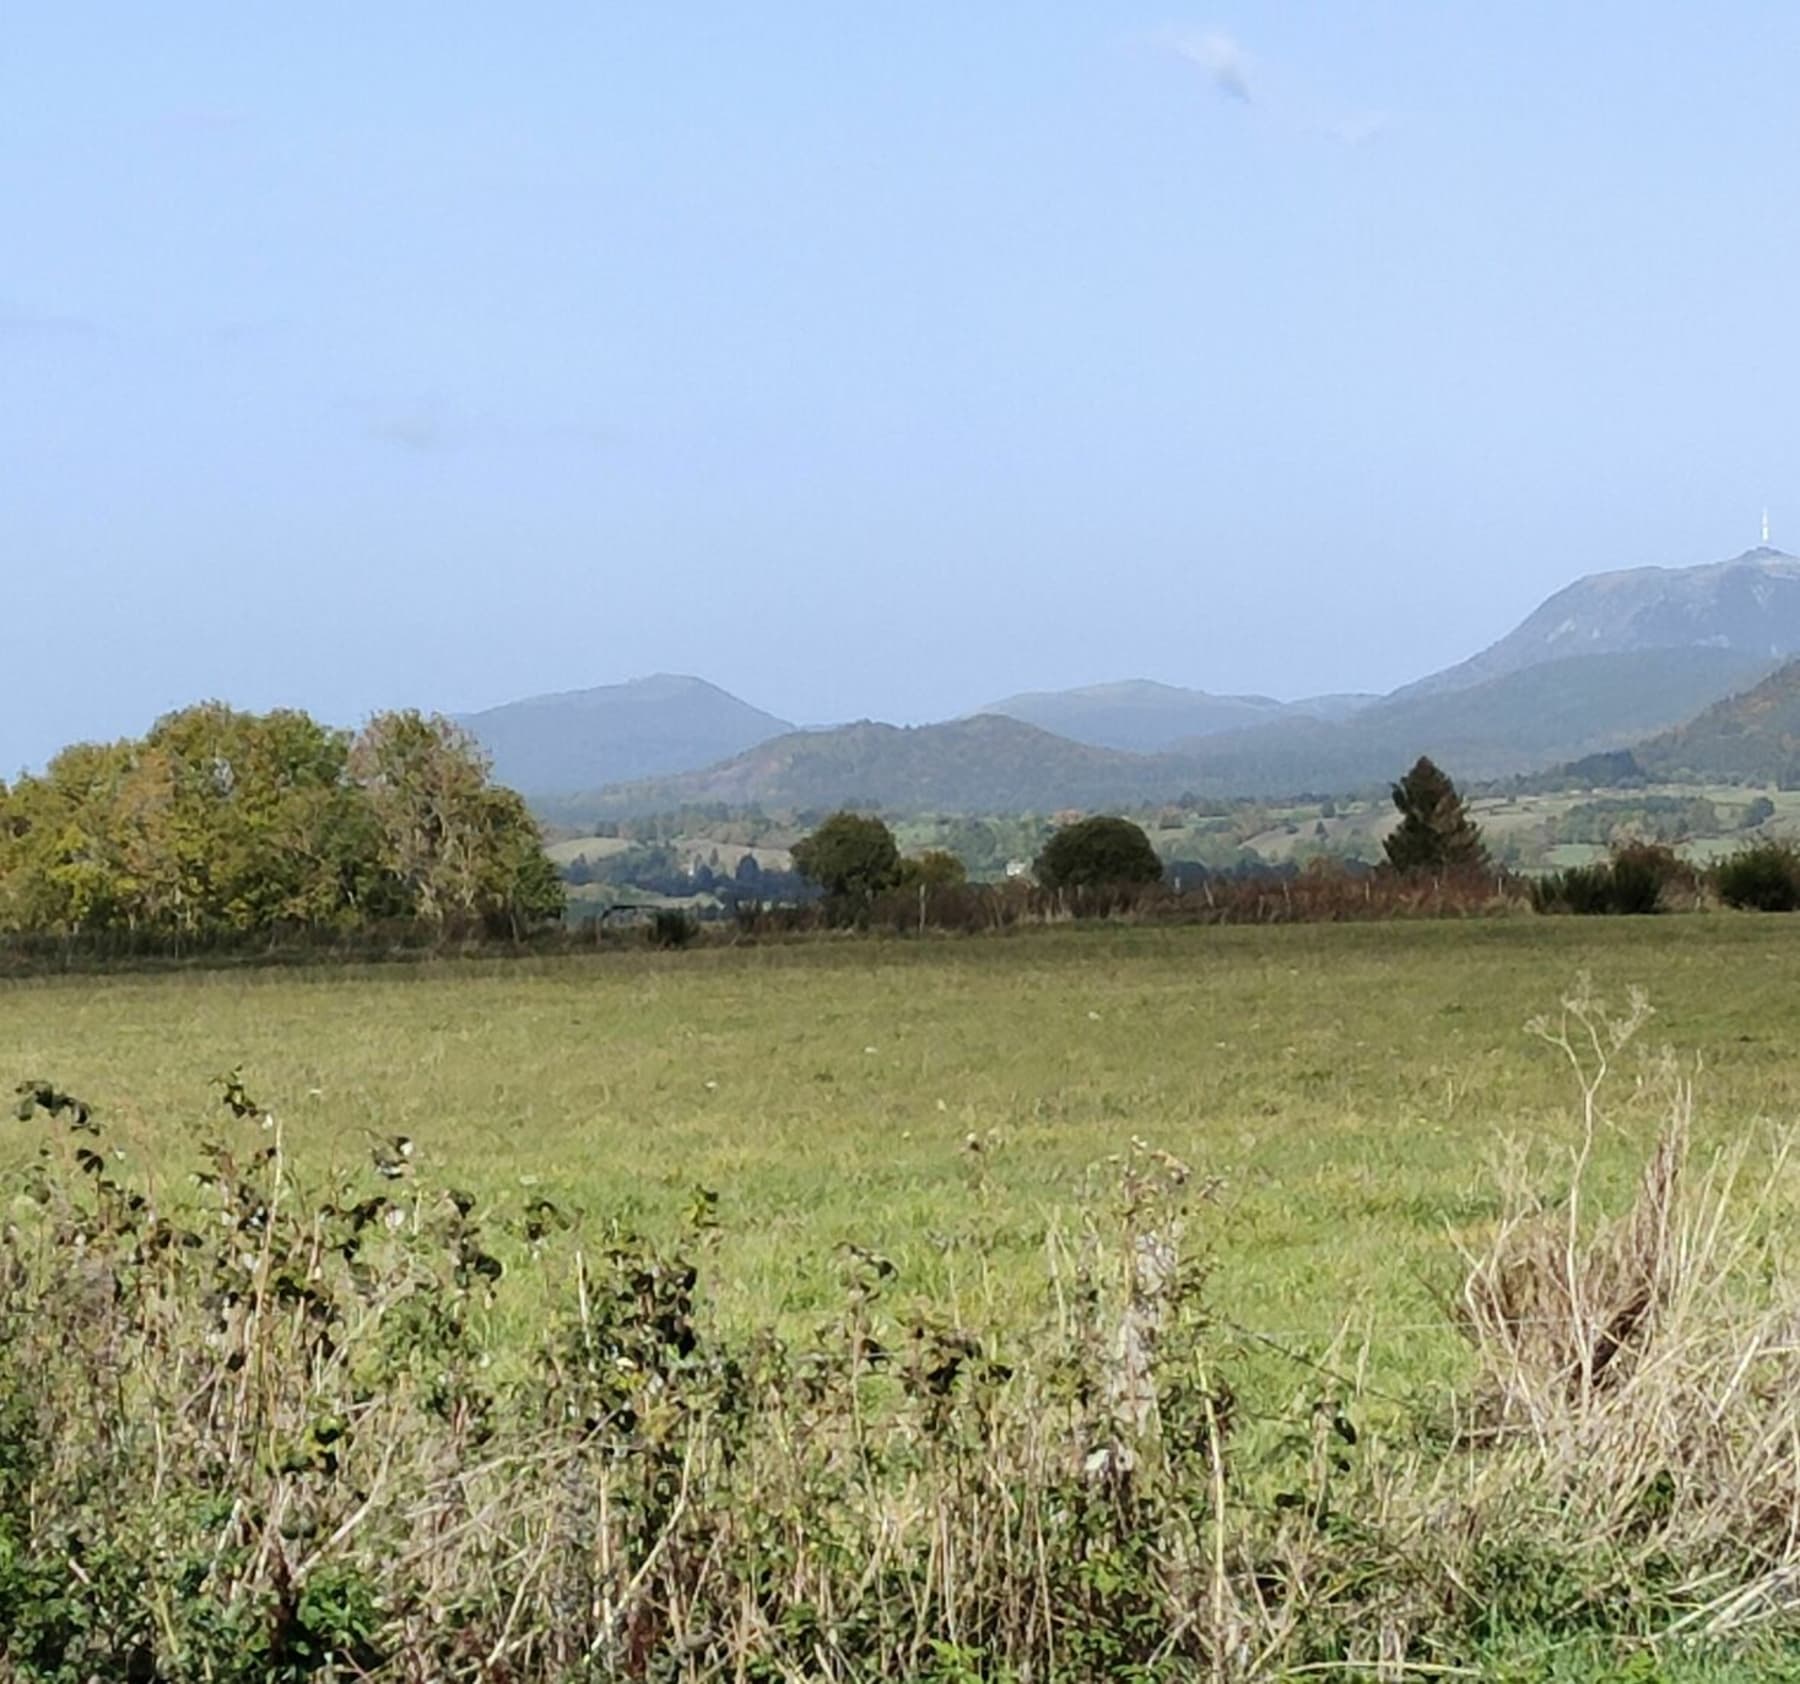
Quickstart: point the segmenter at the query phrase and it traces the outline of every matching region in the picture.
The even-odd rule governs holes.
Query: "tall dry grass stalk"
[[[1758,1620],[1790,1618],[1790,1587],[1800,1566],[1800,1303],[1782,1257],[1781,1234],[1792,1219],[1787,1143],[1740,1140],[1696,1168],[1692,1149],[1693,1081],[1664,1053],[1647,1079],[1666,1094],[1666,1121],[1647,1153],[1630,1203],[1614,1214],[1596,1209],[1594,1151],[1607,1083],[1650,1014],[1641,996],[1614,1015],[1583,981],[1556,1019],[1531,1026],[1575,1068],[1582,1097],[1579,1138],[1570,1151],[1566,1193],[1547,1202],[1514,1162],[1502,1174],[1506,1211],[1487,1246],[1464,1254],[1467,1275],[1453,1314],[1475,1357],[1475,1379],[1459,1413],[1459,1451],[1434,1470],[1431,1484],[1460,1527],[1529,1526],[1542,1547],[1585,1559],[1579,1593],[1589,1604],[1631,1607],[1645,1636],[1695,1631],[1716,1637]]]

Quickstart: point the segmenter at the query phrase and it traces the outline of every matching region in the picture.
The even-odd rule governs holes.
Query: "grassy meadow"
[[[1047,1234],[1066,1226],[1087,1169],[1143,1140],[1218,1182],[1208,1216],[1219,1313],[1302,1351],[1317,1351],[1348,1321],[1393,1380],[1428,1376],[1457,1355],[1433,1295],[1456,1280],[1450,1236],[1478,1234],[1498,1208],[1492,1168],[1505,1136],[1560,1151],[1574,1141],[1578,1091],[1562,1057],[1523,1030],[1584,972],[1615,1002],[1641,986],[1657,1014],[1612,1081],[1602,1161],[1632,1175],[1666,1110],[1663,1089],[1642,1082],[1645,1054],[1662,1043],[1700,1062],[1699,1143],[1787,1123],[1800,1109],[1800,1069],[1788,1042],[1800,957],[1788,920],[1719,915],[1645,920],[1509,920],[1255,929],[1068,928],[971,941],[809,943],[503,963],[44,980],[0,988],[0,1052],[11,1080],[47,1077],[100,1109],[113,1145],[162,1178],[183,1177],[218,1105],[208,1079],[234,1067],[283,1121],[289,1149],[307,1169],[369,1168],[371,1146],[393,1134],[412,1138],[422,1178],[475,1191],[496,1216],[546,1196],[595,1224],[616,1216],[651,1234],[678,1230],[705,1189],[718,1195],[710,1274],[722,1315],[802,1319],[834,1301],[846,1244],[892,1258],[901,1288],[955,1301],[973,1322],[999,1324],[1044,1296]],[[8,1151],[28,1151],[32,1131],[16,1124]]]
[[[0,1245],[0,1600],[9,1677],[311,1678],[996,1680],[1446,1676],[1685,1683],[1798,1676],[1792,1614],[1800,1396],[1789,1305],[1764,1239],[1790,1206],[1761,1155],[1800,1105],[1789,1037],[1800,959],[1789,918],[1701,914],[1647,920],[1530,918],[1262,928],[1038,928],[988,940],[833,940],[509,961],[46,979],[0,985],[0,1048],[15,1080],[43,1080],[96,1106],[101,1135],[21,1117],[4,1145],[18,1167],[49,1137],[62,1181],[19,1178]],[[1563,1052],[1525,1030],[1583,975],[1616,1006],[1644,989],[1657,1015],[1615,1059],[1583,1198],[1631,1218],[1574,1245],[1558,1214],[1539,1225],[1495,1175],[1504,1141],[1536,1149],[1539,1185],[1560,1198],[1580,1134],[1580,1088]],[[1728,1208],[1654,1140],[1671,1117],[1666,1043],[1698,1078],[1693,1161],[1748,1139],[1750,1172]],[[584,1266],[557,1248],[488,1291],[487,1242],[525,1262],[516,1219],[543,1197],[579,1214]],[[258,1155],[259,1116],[225,1117],[212,1078],[232,1069],[275,1114],[298,1180]],[[1484,1259],[1466,1340],[1448,1322],[1460,1240]],[[217,1138],[235,1142],[205,1189],[189,1178]],[[394,1136],[414,1143],[401,1180],[377,1177]],[[1197,1240],[1214,1262],[1203,1282],[1176,1266]]]

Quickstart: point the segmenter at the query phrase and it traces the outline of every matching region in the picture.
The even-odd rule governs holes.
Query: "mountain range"
[[[1446,698],[1400,698],[1361,711],[1343,723],[1301,718],[1194,739],[1161,754],[1143,755],[1081,743],[994,713],[908,729],[874,722],[780,736],[715,766],[537,803],[545,815],[575,823],[708,805],[757,805],[771,811],[806,811],[848,806],[903,811],[1048,811],[1150,802],[1188,794],[1210,797],[1349,793],[1378,787],[1426,751],[1461,778],[1497,778],[1629,743],[1689,717],[1724,691],[1754,680],[1765,669],[1729,651],[1694,649],[1580,657],[1501,678]]]
[[[756,744],[795,730],[794,726],[699,678],[661,674],[624,683],[572,692],[531,697],[457,718],[490,755],[496,780],[532,796],[585,789],[705,766],[728,758]]]
[[[1700,646],[1731,650],[1769,662],[1800,651],[1800,559],[1764,545],[1723,562],[1686,568],[1647,567],[1589,575],[1551,596],[1511,632],[1470,659],[1404,687],[1398,694],[1437,694],[1572,656]]]
[[[1012,718],[1082,743],[1141,753],[1169,750],[1189,740],[1292,718],[1340,720],[1381,699],[1373,695],[1321,696],[1287,704],[1265,696],[1220,695],[1146,680],[1128,680],[1059,691],[1020,694],[989,704],[976,712]]]
[[[1785,657],[1800,654],[1800,560],[1764,547],[1724,562],[1691,568],[1647,568],[1589,576],[1557,593],[1485,651],[1384,696],[1319,696],[1291,703],[1136,680],[1012,696],[962,719],[907,728],[868,721],[803,732],[697,678],[666,676],[508,704],[461,720],[492,755],[499,779],[523,790],[546,816],[576,822],[700,803],[757,804],[773,810],[858,805],[948,811],[1052,810],[1167,799],[1186,792],[1212,796],[1346,793],[1382,784],[1423,751],[1460,778],[1487,779],[1534,771],[1675,732],[1712,704],[1755,686]]]

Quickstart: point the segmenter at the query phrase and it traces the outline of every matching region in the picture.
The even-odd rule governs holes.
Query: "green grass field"
[[[1438,1297],[1457,1283],[1456,1238],[1480,1245],[1502,1207],[1493,1166],[1507,1138],[1536,1146],[1545,1190],[1561,1190],[1580,1094],[1561,1054],[1524,1030],[1584,973],[1615,1003],[1644,988],[1658,1015],[1618,1061],[1589,1195],[1627,1195],[1669,1107],[1659,1045],[1699,1065],[1698,1151],[1785,1130],[1800,1098],[1788,1041],[1800,964],[1794,920],[1740,914],[1582,920],[1516,916],[1483,921],[1231,929],[1062,928],[975,940],[842,940],[518,961],[50,980],[0,985],[0,1048],[13,1079],[47,1078],[99,1108],[102,1145],[179,1202],[207,1137],[269,1138],[223,1112],[209,1078],[238,1066],[309,1177],[337,1168],[377,1188],[371,1145],[409,1135],[421,1188],[471,1188],[501,1218],[544,1195],[576,1209],[601,1282],[607,1219],[682,1240],[726,1337],[772,1322],[795,1336],[765,1390],[737,1367],[681,1369],[664,1345],[594,1346],[596,1366],[575,1370],[646,1404],[624,1460],[603,1449],[587,1478],[648,1483],[616,1513],[655,1516],[660,1435],[746,1421],[743,1459],[704,1463],[705,1592],[673,1565],[655,1603],[740,1614],[789,1543],[800,1633],[819,1595],[862,1597],[871,1540],[904,1537],[889,1570],[928,1586],[940,1524],[996,1578],[976,1606],[997,1622],[1050,1571],[1073,1573],[1062,1640],[1159,1651],[1226,1607],[1126,1552],[1093,1581],[1089,1551],[1112,1548],[1108,1506],[1069,1506],[1070,1374],[1102,1401],[1119,1357],[1110,1333],[1084,1346],[1079,1313],[1047,1327],[1056,1239],[1099,1212],[1135,1139],[1179,1156],[1217,1185],[1198,1222],[1215,1263],[1186,1349],[1162,1374],[1163,1472],[1144,1476],[1131,1521],[1191,1561],[1196,1515],[1220,1517],[1214,1597],[1260,1608],[1249,1551],[1296,1549],[1310,1638],[1287,1641],[1278,1610],[1257,1616],[1291,1673],[1697,1684],[1796,1675],[1787,1616],[1762,1629],[1757,1578],[1792,1552],[1782,1515],[1795,1473],[1784,1354],[1754,1345],[1748,1302],[1672,1317],[1622,1415],[1553,1404],[1561,1451],[1470,1459],[1444,1431],[1450,1382],[1474,1380]],[[384,1327],[418,1339],[438,1325],[401,1302],[351,1337],[363,1368],[277,1358],[309,1323],[279,1295],[259,1311],[256,1373],[296,1387],[295,1422],[358,1425],[339,1479],[321,1482],[305,1436],[230,1462],[232,1490],[349,1508],[402,1432],[413,1479],[345,1549],[345,1583],[407,1587],[412,1507],[444,1502],[441,1468],[486,1459],[485,1414],[432,1405],[449,1356],[378,1366]],[[74,1387],[98,1315],[122,1315],[172,1397],[203,1380],[237,1396],[202,1286],[232,1274],[279,1223],[228,1217],[215,1249],[165,1254],[188,1296],[160,1345],[130,1321],[143,1266],[130,1228],[117,1241],[115,1290],[69,1294],[63,1255],[42,1257],[10,1407],[56,1446],[74,1427],[36,1416],[40,1371]],[[472,1398],[540,1372],[520,1359],[555,1313],[567,1351],[571,1262],[552,1252],[548,1271],[518,1270],[493,1311],[467,1297],[487,1358],[456,1370]],[[871,1323],[903,1358],[877,1382],[837,1368],[862,1310],[843,1278],[846,1245],[884,1253],[899,1269]],[[1014,1676],[957,1644],[923,1668],[904,1598],[853,1639],[932,1684]],[[125,1584],[141,1577],[132,1528],[152,1460],[126,1402],[103,1416],[122,1471],[101,1483],[125,1543]],[[918,1390],[904,1350],[939,1351],[932,1328],[983,1328],[1008,1377]],[[473,1545],[458,1560],[467,1605],[508,1630],[528,1594],[545,1643],[561,1630],[563,1603],[488,1567]],[[1013,1508],[958,1496],[992,1455],[1009,1457],[994,1489],[1062,1515],[1029,1559],[981,1528]],[[530,1403],[495,1413],[497,1462],[523,1471],[571,1452],[533,1425]],[[1209,1464],[1192,1384],[1194,1354],[1224,1380],[1234,1421],[1226,1460]],[[17,1583],[22,1630],[55,1625],[61,1556],[51,1541]],[[528,1535],[581,1482],[497,1490]],[[1389,1619],[1408,1645],[1404,1673],[1356,1662]],[[742,1634],[705,1641],[740,1661],[787,1640],[751,1617]],[[165,1617],[157,1642],[172,1654],[212,1640]],[[48,1124],[17,1121],[4,1149],[22,1163]],[[605,1521],[650,1573],[663,1546]],[[716,1193],[718,1227],[689,1228],[699,1188]],[[314,1206],[302,1188],[281,1202],[303,1237]],[[150,1583],[173,1582],[187,1546],[166,1546]],[[1668,1547],[1633,1542],[1668,1504]],[[41,1231],[42,1213],[21,1197],[10,1233]],[[641,1303],[643,1254],[629,1255],[626,1300]],[[1733,1280],[1774,1287],[1757,1252]],[[1063,1677],[1126,1676],[1065,1658]],[[1716,1647],[1699,1621],[1730,1602]],[[218,1554],[211,1507],[194,1546]],[[551,1422],[584,1419],[568,1391]],[[432,1198],[426,1248],[451,1201]],[[830,1676],[863,1677],[853,1648]]]
[[[0,989],[0,1052],[9,1081],[48,1077],[100,1107],[112,1142],[165,1178],[184,1173],[219,1107],[208,1078],[238,1065],[306,1164],[367,1167],[372,1137],[410,1135],[426,1178],[473,1189],[499,1215],[545,1195],[597,1222],[619,1212],[653,1234],[679,1225],[703,1186],[719,1194],[711,1274],[723,1313],[801,1317],[833,1299],[841,1245],[862,1244],[896,1260],[903,1289],[957,1298],[969,1314],[1000,1320],[1043,1291],[1047,1232],[1068,1221],[1086,1168],[1142,1139],[1220,1180],[1210,1219],[1220,1313],[1310,1351],[1350,1318],[1393,1377],[1423,1377],[1455,1356],[1433,1296],[1456,1278],[1450,1235],[1478,1231],[1497,1207],[1491,1167],[1504,1135],[1554,1148],[1573,1141],[1576,1089],[1559,1056],[1523,1032],[1585,969],[1611,998],[1641,985],[1658,1011],[1642,1042],[1702,1060],[1698,1129],[1703,1143],[1787,1123],[1800,1107],[1800,1064],[1789,1052],[1800,948],[1789,920],[1725,915],[1639,920],[1540,920],[1255,929],[1074,929],[976,941],[847,942],[408,968],[53,980]],[[1624,1185],[1663,1114],[1634,1054],[1622,1062],[1602,1149]]]

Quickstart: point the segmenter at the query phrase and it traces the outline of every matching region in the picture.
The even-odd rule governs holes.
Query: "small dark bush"
[[[1616,845],[1613,851],[1612,864],[1615,885],[1621,895],[1642,900],[1649,894],[1650,904],[1642,906],[1645,911],[1668,910],[1673,899],[1685,896],[1691,902],[1699,888],[1699,875],[1695,868],[1665,843],[1632,841]],[[1649,893],[1647,886],[1653,887],[1654,893]]]
[[[1568,913],[1578,915],[1647,915],[1666,910],[1672,895],[1694,892],[1696,873],[1668,847],[1659,843],[1633,842],[1617,847],[1609,860],[1550,874],[1532,885],[1532,902],[1540,913]]]
[[[680,949],[691,945],[699,933],[699,925],[686,911],[672,908],[660,908],[655,911],[647,928],[651,945],[663,949]]]
[[[1613,909],[1622,915],[1649,915],[1661,910],[1663,879],[1652,867],[1637,859],[1615,859],[1610,868]]]
[[[1606,863],[1573,867],[1538,878],[1531,884],[1531,897],[1535,911],[1547,914],[1566,913],[1580,915],[1598,915],[1613,912],[1611,869]]]
[[[1791,844],[1772,841],[1758,841],[1721,860],[1713,869],[1713,884],[1720,898],[1728,905],[1742,909],[1764,911],[1792,911],[1800,908],[1800,852]]]

